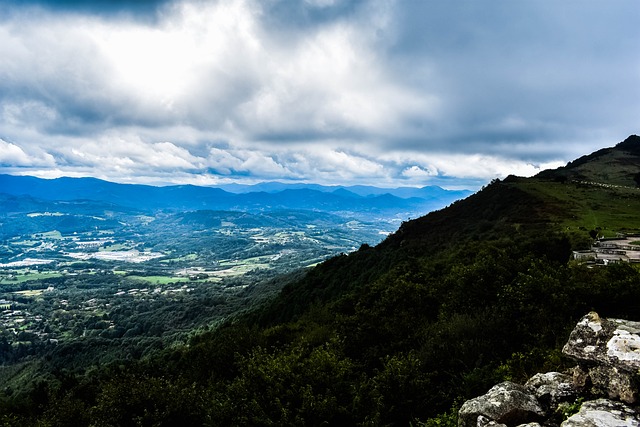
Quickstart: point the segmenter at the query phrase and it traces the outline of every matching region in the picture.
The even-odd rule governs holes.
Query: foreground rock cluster
[[[569,373],[552,372],[537,374],[524,385],[506,382],[496,385],[484,395],[465,402],[459,412],[458,427],[624,427],[640,427],[640,414],[638,406],[638,391],[640,383],[640,323],[618,319],[603,319],[593,312],[581,318],[563,349],[563,353],[577,361],[577,366]]]

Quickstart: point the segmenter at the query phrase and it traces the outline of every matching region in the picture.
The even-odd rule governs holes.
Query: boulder
[[[628,406],[620,402],[617,402],[606,399],[599,399],[583,403],[578,413],[565,420],[560,427],[640,427],[640,417],[638,413]]]
[[[481,415],[479,415],[476,421],[476,427],[508,427],[504,424],[499,423]]]
[[[574,371],[574,378],[577,385],[592,386],[591,393],[596,394],[603,394],[611,398],[617,398],[627,403],[634,403],[637,399],[637,374],[640,369],[640,322],[635,322],[618,319],[601,319],[597,313],[592,312],[582,318],[572,332],[567,343],[563,349],[563,353],[579,362],[579,368]]]
[[[635,375],[632,375],[618,368],[609,366],[597,366],[589,369],[589,376],[592,386],[590,392],[595,395],[603,395],[611,399],[618,399],[626,403],[635,403],[637,399],[637,379]]]
[[[485,426],[494,421],[493,427],[502,424],[513,426],[543,420],[545,413],[535,397],[531,395],[524,386],[507,381],[497,385],[490,389],[485,395],[466,401],[461,408],[458,415],[458,427],[472,427]]]
[[[580,320],[572,332],[567,343],[563,349],[563,353],[584,364],[591,365],[609,365],[628,372],[633,372],[640,369],[640,322],[636,322],[619,319],[601,319],[596,312],[591,312]]]
[[[559,403],[563,402],[574,401],[579,394],[579,389],[574,385],[572,376],[556,372],[549,372],[547,373],[538,373],[528,380],[525,386],[536,398],[548,413],[552,411]]]

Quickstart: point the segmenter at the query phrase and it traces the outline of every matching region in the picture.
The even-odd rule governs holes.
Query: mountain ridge
[[[0,192],[16,196],[26,195],[43,200],[90,200],[111,203],[125,207],[142,210],[196,210],[200,209],[221,210],[260,210],[277,208],[294,209],[305,208],[332,211],[367,211],[408,210],[414,213],[424,213],[447,205],[453,201],[472,193],[468,191],[451,191],[436,187],[426,187],[410,192],[405,188],[393,189],[381,189],[374,187],[352,187],[359,192],[355,192],[346,187],[328,187],[315,184],[279,185],[275,188],[265,184],[266,189],[258,185],[250,188],[258,190],[233,193],[217,187],[203,187],[191,185],[180,185],[161,187],[136,184],[120,184],[93,178],[70,178],[66,177],[49,180],[26,176],[0,175]]]
[[[638,162],[637,158],[640,157],[640,135],[631,135],[613,147],[604,148],[569,162],[566,166],[551,170],[540,172],[537,176],[544,179],[554,179],[558,181],[586,181],[633,187],[640,187],[640,177],[637,170]]]

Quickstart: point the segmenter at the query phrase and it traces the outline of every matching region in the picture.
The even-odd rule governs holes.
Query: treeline
[[[229,322],[216,329],[194,335],[187,344],[157,349],[136,361],[112,363],[76,374],[59,363],[49,377],[22,392],[4,393],[1,411],[5,425],[45,426],[268,425],[453,425],[456,402],[485,392],[493,383],[508,378],[519,382],[538,370],[562,368],[564,361],[558,353],[576,320],[592,309],[604,316],[637,319],[640,312],[640,272],[629,263],[594,269],[569,261],[570,245],[568,236],[552,234],[520,234],[492,239],[469,240],[449,249],[404,252],[363,246],[360,251],[329,260],[286,289],[267,306]]]

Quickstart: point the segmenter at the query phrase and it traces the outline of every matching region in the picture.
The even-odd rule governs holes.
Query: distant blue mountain
[[[289,189],[310,189],[325,192],[331,192],[335,193],[339,190],[344,190],[357,195],[365,197],[381,195],[387,193],[400,198],[410,198],[414,197],[428,199],[435,199],[443,197],[449,199],[454,196],[457,199],[467,197],[474,192],[467,190],[447,190],[437,186],[388,188],[362,185],[348,186],[325,186],[317,184],[295,183],[267,182],[263,182],[254,185],[232,184],[222,185],[218,187],[229,192],[238,194],[256,192],[276,193]]]
[[[413,214],[423,214],[443,207],[458,199],[468,196],[470,191],[450,191],[434,186],[419,188],[402,187],[394,189],[365,186],[325,186],[314,184],[289,184],[274,182],[267,182],[250,186],[234,184],[220,188],[185,185],[159,187],[133,184],[119,184],[92,178],[61,178],[49,180],[26,176],[0,175],[0,194],[28,197],[45,201],[89,201],[143,211],[233,210],[238,211],[261,211],[279,209],[303,209],[327,212],[375,212],[387,215],[403,212]]]
[[[236,196],[218,188],[199,187],[189,185],[160,187],[132,184],[119,184],[92,178],[61,178],[48,180],[25,176],[0,175],[0,193],[19,196],[25,195],[44,200],[89,200],[105,202],[126,207],[146,210],[153,209],[174,209],[178,210],[206,208],[210,205],[223,204]]]
[[[229,192],[238,194],[247,193],[259,192],[274,193],[289,189],[295,190],[298,189],[311,189],[319,191],[328,192],[338,189],[340,187],[330,187],[317,184],[297,183],[284,183],[273,181],[268,181],[250,185],[233,183],[220,185],[219,188]]]

